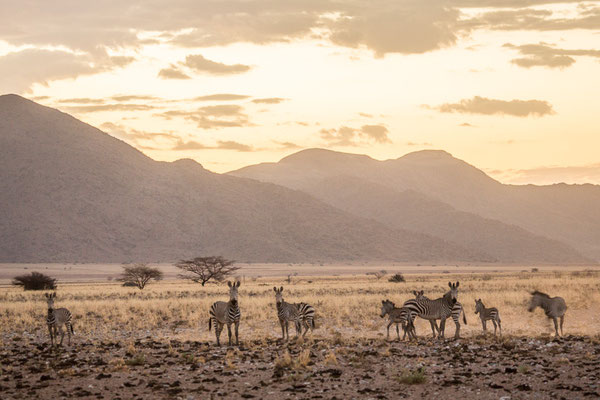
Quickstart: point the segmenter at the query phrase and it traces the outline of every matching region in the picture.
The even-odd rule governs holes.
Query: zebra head
[[[56,296],[56,293],[52,293],[50,294],[46,293],[45,296],[47,300],[48,309],[53,309],[54,307],[54,300]]]
[[[276,295],[276,303],[280,303],[283,302],[283,297],[282,293],[283,291],[283,287],[281,287],[278,289],[275,287],[273,287],[273,289]]]
[[[541,306],[542,306],[543,301],[550,297],[546,294],[541,292],[537,291],[531,292],[532,296],[528,309],[529,312],[532,312],[536,307]]]
[[[231,281],[227,281],[228,285],[230,289],[229,291],[230,297],[230,301],[231,303],[236,304],[238,300],[238,289],[241,283],[240,281],[233,282],[233,285]]]
[[[475,314],[477,314],[483,311],[484,306],[481,299],[477,299],[479,300],[475,300]]]
[[[450,288],[450,297],[453,304],[457,302],[457,300],[459,283],[458,280],[455,284],[450,282],[448,284]]]
[[[415,294],[415,299],[418,300],[427,299],[427,298],[424,294],[424,290],[420,290],[422,291],[413,291],[414,296]]]
[[[394,309],[395,305],[394,303],[386,299],[387,300],[382,300],[382,305],[380,317],[384,319],[385,315],[392,311]]]

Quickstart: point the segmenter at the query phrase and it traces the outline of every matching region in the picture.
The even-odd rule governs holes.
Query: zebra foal
[[[71,334],[74,334],[73,326],[71,321],[72,317],[71,312],[65,308],[54,309],[54,300],[56,297],[56,293],[50,294],[46,293],[45,296],[47,300],[47,305],[48,307],[46,320],[51,340],[51,346],[54,346],[57,333],[61,334],[60,346],[62,346],[64,337],[64,333],[61,326],[65,325],[68,336],[68,343],[70,347]]]
[[[532,297],[527,311],[532,312],[535,308],[540,307],[543,309],[547,317],[553,319],[556,337],[559,337],[558,324],[557,318],[560,318],[560,331],[563,336],[563,326],[564,318],[567,308],[565,300],[561,297],[550,297],[548,294],[537,291],[532,292]]]
[[[288,303],[283,300],[283,287],[278,288],[272,287],[275,293],[277,314],[282,331],[282,339],[286,341],[286,332],[287,334],[287,340],[289,340],[289,323],[290,321],[294,322],[296,330],[296,337],[298,337],[304,326],[305,330],[302,336],[304,337],[310,328],[312,333],[315,327],[314,320],[315,309],[307,303]]]
[[[486,308],[483,303],[481,299],[477,299],[479,300],[475,300],[475,314],[479,314],[481,320],[484,333],[486,333],[487,329],[486,325],[486,321],[491,320],[494,325],[494,336],[496,336],[497,327],[499,329],[501,337],[502,335],[501,321],[498,309],[494,307]]]
[[[218,301],[212,304],[210,309],[209,332],[214,323],[217,345],[220,346],[220,335],[224,326],[227,325],[228,330],[229,346],[232,346],[232,336],[231,325],[235,324],[235,344],[239,345],[238,331],[241,315],[238,300],[238,289],[240,285],[240,280],[232,284],[230,280],[228,283],[230,298],[229,302]]]
[[[387,340],[389,340],[389,332],[391,324],[396,324],[396,328],[398,339],[400,341],[399,330],[399,324],[401,324],[404,333],[403,340],[408,333],[409,340],[417,340],[413,321],[413,317],[411,311],[408,307],[397,308],[394,303],[386,299],[387,300],[382,300],[382,307],[380,317],[383,318],[388,314],[389,321],[387,328]]]

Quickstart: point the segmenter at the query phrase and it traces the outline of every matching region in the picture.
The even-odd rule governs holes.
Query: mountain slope
[[[378,161],[365,156],[341,153],[320,149],[308,149],[284,158],[278,163],[268,163],[242,168],[229,174],[273,183],[304,191],[334,206],[359,216],[372,218],[392,227],[413,230],[429,234],[474,250],[483,251],[500,262],[587,263],[597,254],[579,240],[570,240],[553,221],[556,214],[551,203],[543,201],[543,196],[534,201],[537,195],[516,197],[514,191],[523,189],[500,184],[479,170],[443,151],[422,151],[408,154],[395,160]],[[582,221],[589,232],[600,228],[600,223]],[[558,225],[565,223],[572,234],[577,232],[577,228],[563,219]],[[577,250],[586,253],[588,257],[581,256]]]
[[[156,162],[123,142],[56,110],[41,106],[15,95],[0,96],[0,213],[0,262],[51,262],[68,261],[91,262],[172,261],[191,256],[219,254],[242,261],[282,262],[370,260],[425,261],[480,261],[490,259],[484,252],[471,251],[430,236],[387,227],[374,221],[355,216],[327,205],[306,194],[268,183],[211,173],[189,159],[172,163]]]

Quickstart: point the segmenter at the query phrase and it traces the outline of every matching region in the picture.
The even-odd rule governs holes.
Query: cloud
[[[359,116],[367,118],[373,118],[373,115],[371,114],[361,112],[360,111]]]
[[[119,102],[123,102],[139,100],[158,100],[159,98],[149,95],[116,95],[111,97],[111,99],[112,99]]]
[[[319,132],[322,139],[330,146],[356,146],[366,142],[387,143],[392,143],[388,136],[388,129],[382,125],[364,125],[359,129],[343,126],[338,129],[321,129]]]
[[[458,126],[463,127],[475,127],[475,126],[469,123],[465,122],[462,123]]]
[[[563,68],[571,66],[576,60],[571,56],[587,56],[600,58],[600,50],[572,50],[556,48],[552,47],[545,43],[535,44],[529,44],[517,46],[507,42],[503,47],[517,50],[524,57],[511,60],[511,62],[521,67],[528,68],[536,66],[540,66],[552,68]]]
[[[71,53],[66,51],[34,49],[30,48],[16,52],[12,52],[0,57],[0,86],[6,92],[22,93],[28,91],[35,82],[47,87],[50,81],[73,78],[80,76],[94,74],[111,70],[120,66],[112,63],[110,58],[106,59],[101,63],[93,63],[91,57]]]
[[[389,131],[385,126],[381,125],[363,125],[359,133],[369,138],[378,143],[392,143],[388,136]]]
[[[288,100],[284,98],[272,97],[274,98],[261,98],[250,100],[253,102],[251,103],[262,104],[278,104],[282,102]]]
[[[241,100],[249,98],[250,96],[245,95],[231,94],[212,94],[214,95],[210,95],[200,96],[193,99],[195,101],[230,101]]]
[[[192,78],[180,70],[177,66],[172,65],[168,68],[165,68],[160,70],[157,76],[160,78],[165,79],[174,79],[183,80],[190,79]]]
[[[208,146],[192,140],[187,142],[179,139],[175,145],[170,149],[175,151],[186,150],[213,150],[217,149],[226,150],[232,150],[240,152],[250,152],[256,150],[252,146],[246,145],[238,142],[232,141],[217,141],[217,144],[214,146]]]
[[[157,115],[167,119],[178,117],[195,122],[199,128],[206,129],[211,129],[229,127],[234,127],[251,126],[247,115],[242,111],[244,110],[241,106],[229,104],[227,105],[217,105],[201,107],[194,111],[186,111],[176,110],[164,112]]]
[[[578,166],[546,166],[528,169],[517,169],[488,171],[503,182],[515,184],[552,184],[564,182],[570,184],[582,184],[587,183],[596,184],[600,184],[600,163]]]
[[[152,110],[156,107],[150,105],[142,104],[126,104],[120,103],[118,104],[101,104],[95,105],[75,106],[71,106],[61,107],[61,109],[69,112],[76,113],[108,112],[117,111],[147,111]]]
[[[66,99],[60,99],[59,98],[58,103],[65,104],[99,104],[104,103],[104,99],[92,98],[68,98]]]
[[[273,140],[273,144],[274,142],[280,149],[285,150],[299,149],[303,147],[294,143],[290,142],[284,142]]]
[[[508,115],[520,117],[550,115],[555,113],[552,107],[548,102],[539,100],[516,100],[506,101],[475,96],[471,99],[464,99],[457,103],[448,103],[434,107],[424,106],[430,108],[446,113],[464,113],[488,115],[500,114],[501,115]]]
[[[230,65],[214,61],[207,59],[198,53],[197,55],[188,55],[182,64],[194,71],[200,73],[206,73],[216,75],[223,75],[238,74],[246,72],[250,70],[250,66],[239,64],[234,64]]]

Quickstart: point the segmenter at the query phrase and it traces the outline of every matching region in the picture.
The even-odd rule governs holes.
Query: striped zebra
[[[432,300],[423,295],[424,291],[416,292],[417,297],[413,301],[406,302],[405,306],[409,307],[413,313],[422,318],[430,321],[434,339],[436,336],[436,328],[438,338],[444,338],[446,318],[450,317],[454,320],[456,327],[455,337],[457,340],[460,336],[460,324],[459,319],[461,311],[463,314],[463,319],[466,325],[466,318],[463,307],[457,301],[459,282],[453,283],[449,282],[450,291],[446,292],[443,297]],[[438,318],[441,320],[439,328],[435,322]]]
[[[491,320],[494,325],[494,336],[496,336],[497,326],[500,332],[500,336],[502,336],[501,320],[500,318],[498,309],[494,307],[486,308],[483,303],[481,299],[477,299],[479,300],[475,300],[475,314],[479,314],[481,320],[484,333],[487,331],[486,326],[486,321]]]
[[[304,326],[305,330],[302,336],[304,337],[310,328],[312,333],[315,327],[314,320],[315,309],[307,303],[288,303],[283,300],[283,287],[278,288],[272,287],[275,293],[277,314],[282,330],[282,339],[286,341],[286,332],[287,334],[287,340],[289,340],[289,322],[293,320],[296,330],[296,337],[298,337]]]
[[[419,302],[419,300],[427,300],[432,301],[424,295],[424,290],[419,291],[412,291],[416,298],[406,301],[402,307],[408,307],[411,311],[413,321],[417,316],[430,321],[432,332],[434,339],[436,336],[436,331],[439,335],[440,331],[437,325],[435,315],[428,315],[426,310]],[[467,324],[466,315],[464,312],[464,308],[460,302],[456,301],[452,307],[451,317],[455,324],[456,328],[455,338],[458,338],[460,333],[460,316],[462,312],[464,324]]]
[[[57,333],[61,334],[60,346],[62,346],[64,337],[64,333],[61,326],[65,325],[68,336],[68,343],[70,346],[71,335],[74,334],[73,326],[71,321],[72,317],[71,312],[65,308],[54,309],[54,300],[56,297],[56,293],[50,294],[46,293],[45,296],[47,300],[48,311],[46,320],[51,340],[51,345],[54,346],[55,340],[57,337]]]
[[[380,317],[383,318],[388,314],[389,322],[387,326],[387,340],[389,340],[389,332],[391,324],[396,324],[396,328],[398,339],[400,341],[399,330],[399,325],[401,323],[404,334],[402,341],[408,333],[409,340],[416,340],[416,336],[414,327],[412,314],[409,308],[405,307],[400,308],[396,308],[394,303],[386,299],[387,300],[382,300],[382,307]]]
[[[240,280],[232,284],[229,280],[228,283],[230,298],[229,302],[218,301],[212,304],[210,309],[209,328],[209,332],[214,323],[217,345],[220,346],[220,335],[225,324],[227,325],[228,330],[229,346],[232,346],[232,338],[231,325],[235,323],[235,329],[236,345],[239,345],[238,335],[238,331],[241,315],[238,300],[238,289],[240,285]]]
[[[547,317],[553,319],[554,323],[556,336],[559,337],[558,324],[557,318],[560,318],[560,331],[563,336],[563,326],[564,318],[567,308],[565,300],[561,297],[551,297],[547,294],[537,291],[532,292],[532,297],[527,311],[532,312],[537,307],[541,307],[544,311]]]

